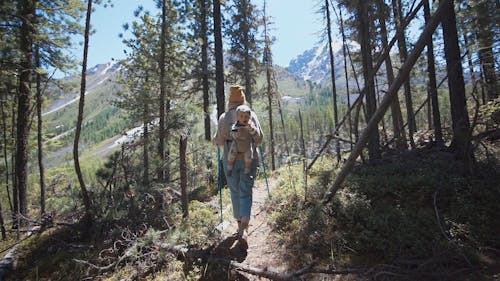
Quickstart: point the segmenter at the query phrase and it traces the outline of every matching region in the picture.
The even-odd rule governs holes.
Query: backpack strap
[[[230,138],[231,136],[231,132],[232,124],[234,123],[234,119],[233,115],[235,111],[236,110],[232,109],[225,112],[224,117],[226,123],[226,127],[228,131],[227,134]],[[226,139],[225,142],[225,150],[228,149],[228,148],[233,140],[231,139]],[[225,131],[224,133],[226,133]]]
[[[235,110],[233,109],[229,110],[228,110],[225,115],[225,118],[228,125],[230,127],[234,122],[233,114],[235,113]]]

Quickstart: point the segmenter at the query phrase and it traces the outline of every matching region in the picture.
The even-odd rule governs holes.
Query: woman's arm
[[[226,113],[224,113],[219,117],[217,131],[214,140],[215,144],[219,146],[224,146],[226,139],[229,139],[229,130],[228,125],[226,121],[225,116]]]

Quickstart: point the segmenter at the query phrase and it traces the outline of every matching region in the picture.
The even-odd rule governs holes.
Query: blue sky
[[[285,67],[289,62],[293,58],[316,45],[319,39],[318,33],[321,23],[320,16],[315,13],[317,9],[317,0],[267,0],[267,14],[273,17],[274,25],[272,33],[277,39],[273,47],[274,63]],[[146,10],[155,11],[153,0],[113,0],[114,7],[109,7],[95,6],[95,10],[92,16],[92,26],[95,32],[90,38],[89,49],[88,66],[91,67],[97,64],[109,62],[113,59],[121,59],[125,57],[122,44],[118,34],[123,31],[122,25],[133,20],[133,11],[141,4]],[[78,58],[81,57],[81,51],[75,51],[74,55]],[[261,7],[263,0],[257,0],[253,2]],[[83,42],[83,37],[77,39]]]

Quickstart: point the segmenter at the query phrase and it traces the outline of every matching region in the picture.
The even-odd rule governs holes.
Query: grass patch
[[[354,266],[370,267],[382,264],[392,264],[405,261],[432,261],[420,270],[426,273],[452,269],[471,268],[487,268],[494,265],[485,262],[485,249],[499,249],[500,243],[497,235],[500,229],[499,213],[500,207],[497,201],[500,196],[498,185],[500,181],[500,172],[494,163],[479,163],[477,176],[465,177],[458,173],[460,167],[450,154],[438,151],[422,150],[388,157],[375,165],[359,165],[350,175],[331,203],[325,205],[321,203],[322,195],[335,175],[332,162],[317,163],[309,178],[308,199],[304,200],[304,188],[295,188],[285,180],[273,198],[272,225],[295,259],[292,264],[299,268],[319,259],[325,265],[344,263]],[[481,273],[478,280],[485,280],[489,278],[487,273]],[[302,173],[297,165],[289,174]],[[490,257],[499,254],[493,250],[486,255]],[[431,280],[422,276],[420,280]]]

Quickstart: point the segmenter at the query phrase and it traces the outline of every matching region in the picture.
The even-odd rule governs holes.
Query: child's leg
[[[233,168],[234,163],[236,156],[236,155],[237,154],[229,152],[231,153],[228,153],[228,170],[232,170]]]
[[[249,174],[251,169],[253,154],[252,149],[250,149],[244,153],[244,172],[245,174]]]
[[[234,164],[234,162],[236,158],[237,150],[236,151],[236,146],[233,141],[233,143],[230,148],[230,149],[228,153],[228,176],[230,176],[231,175]]]

